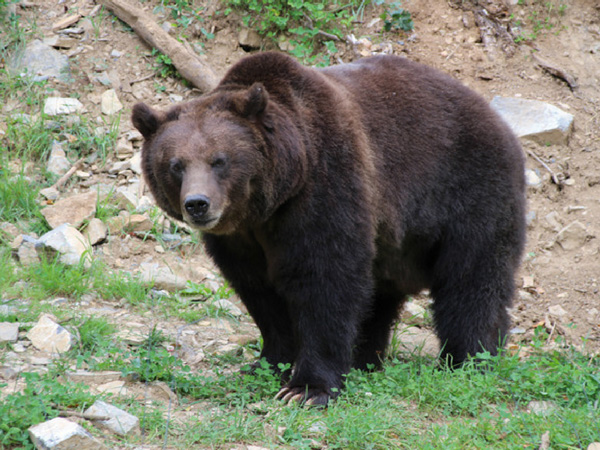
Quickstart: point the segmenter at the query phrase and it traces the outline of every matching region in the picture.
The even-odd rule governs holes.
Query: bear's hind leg
[[[447,360],[453,366],[458,366],[469,357],[474,357],[478,352],[487,351],[495,355],[504,344],[509,325],[509,319],[507,309],[511,304],[514,288],[514,266],[505,261],[493,261],[494,257],[487,255],[488,262],[483,258],[471,267],[462,267],[458,264],[448,271],[452,274],[436,278],[431,292],[434,299],[433,312],[435,326],[442,348],[442,360]]]
[[[362,370],[377,369],[381,367],[389,341],[392,325],[397,317],[399,306],[405,301],[405,295],[397,290],[393,281],[382,281],[377,284],[374,297],[374,304],[368,316],[361,324],[360,331],[353,354],[353,367]]]

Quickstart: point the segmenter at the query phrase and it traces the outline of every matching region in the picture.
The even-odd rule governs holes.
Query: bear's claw
[[[283,387],[274,398],[281,400],[289,405],[295,402],[301,405],[314,406],[327,406],[330,396],[329,394],[322,389],[305,387]]]

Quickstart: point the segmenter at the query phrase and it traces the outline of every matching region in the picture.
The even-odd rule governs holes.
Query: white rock
[[[69,265],[77,265],[83,260],[84,265],[88,268],[91,264],[91,248],[86,239],[77,229],[67,224],[63,224],[42,236],[39,240],[43,251],[50,253],[52,255],[56,253],[60,253],[60,261]]]
[[[141,158],[141,152],[136,152],[129,161],[130,163],[130,169],[135,173],[139,175],[143,174],[142,173]]]
[[[30,437],[37,449],[52,450],[88,450],[105,449],[106,447],[81,426],[76,423],[66,419],[58,417],[49,421],[33,426],[28,429]]]
[[[578,221],[574,221],[558,232],[556,240],[564,250],[575,250],[583,246],[586,242],[589,235],[584,224]]]
[[[19,323],[0,322],[0,342],[16,342],[18,339]]]
[[[71,114],[75,113],[79,111],[83,108],[83,104],[78,100],[74,98],[49,97],[45,102],[44,107],[44,114],[51,116],[66,114]]]
[[[117,174],[125,170],[127,170],[131,168],[131,164],[129,160],[124,160],[126,161],[119,161],[113,164],[111,168],[107,171],[111,174]]]
[[[107,115],[111,115],[115,114],[123,108],[123,106],[119,100],[115,90],[113,89],[109,89],[102,94],[101,101],[101,110],[103,114]]]
[[[568,313],[559,305],[553,305],[548,308],[549,313],[554,316],[561,317],[566,315]]]
[[[97,401],[83,413],[87,416],[98,416],[111,417],[107,420],[98,420],[93,422],[110,430],[116,434],[123,436],[131,434],[137,434],[139,431],[139,420],[136,416],[132,415],[121,409],[102,401]]]
[[[224,299],[220,299],[213,302],[214,305],[230,314],[235,317],[239,317],[243,315],[243,313],[240,308],[239,308],[231,302],[228,300]]]
[[[64,328],[55,322],[48,315],[44,314],[40,318],[34,327],[27,333],[27,337],[37,349],[52,353],[63,353],[71,349],[73,340],[72,335]]]
[[[100,219],[96,218],[92,218],[89,223],[85,229],[83,234],[86,238],[90,245],[95,245],[102,242],[107,239],[108,233],[108,228]]]
[[[67,158],[66,159],[66,154],[62,147],[61,143],[57,141],[53,141],[47,165],[47,170],[55,175],[60,176],[66,173],[70,168],[71,164]]]
[[[540,101],[515,98],[505,98],[497,96],[492,100],[491,105],[508,124],[516,135],[539,143],[543,145],[550,144],[566,144],[572,129],[574,117],[570,114],[565,112],[550,104]]]
[[[546,416],[547,415],[556,409],[556,405],[552,402],[548,401],[531,401],[527,406],[527,410],[531,413],[538,415]]]
[[[587,448],[587,450],[600,450],[600,442],[593,442],[595,443],[591,443]]]
[[[542,180],[535,171],[526,168],[525,173],[526,184],[531,187],[536,188],[540,187],[542,184]]]
[[[56,188],[52,187],[48,187],[40,190],[39,193],[47,199],[53,201],[57,200],[60,195],[60,193]]]
[[[138,199],[136,194],[131,190],[124,186],[118,188],[114,195],[114,201],[119,208],[127,210],[134,209],[138,206]]]
[[[53,229],[63,224],[67,223],[76,228],[80,227],[84,221],[89,220],[95,216],[98,192],[91,190],[85,193],[79,194],[63,199],[57,201],[52,205],[41,209],[41,213],[49,224]]]
[[[427,313],[426,309],[422,307],[413,301],[405,303],[402,314],[402,319],[403,323],[418,324],[423,324]]]
[[[78,370],[74,372],[67,372],[66,375],[69,380],[76,383],[82,383],[87,385],[94,384],[104,384],[112,381],[116,381],[122,379],[122,373],[118,371],[111,371],[91,372],[83,370]]]
[[[157,264],[147,263],[142,263],[140,266],[140,276],[143,281],[147,283],[153,283],[156,289],[163,289],[169,291],[181,290],[187,288],[187,280],[180,276],[176,275],[167,267],[161,267]]]

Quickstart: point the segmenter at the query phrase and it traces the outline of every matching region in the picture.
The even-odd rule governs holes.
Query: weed
[[[397,1],[389,4],[387,4],[382,0],[378,0],[376,4],[386,4],[384,11],[380,16],[384,23],[384,30],[388,32],[392,30],[401,30],[407,32],[413,30],[414,24],[410,12],[401,7],[401,3]]]
[[[179,75],[170,58],[162,53],[156,49],[152,49],[151,56],[155,57],[156,64],[155,68],[158,74],[162,78],[179,78]]]
[[[33,373],[24,373],[22,376],[26,383],[25,389],[21,392],[10,394],[0,402],[0,448],[16,448],[33,449],[34,447],[29,438],[28,427],[58,417],[60,409],[77,409],[82,410],[89,406],[95,401],[95,397],[88,392],[85,386],[56,378],[54,372],[43,375]]]
[[[116,332],[116,326],[107,321],[107,319],[103,317],[86,317],[78,327],[79,341],[78,339],[79,346],[81,351],[87,351],[94,352],[99,347],[107,345],[106,339],[111,336]]]

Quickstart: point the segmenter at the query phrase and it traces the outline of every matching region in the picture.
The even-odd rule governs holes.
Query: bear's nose
[[[185,198],[184,205],[185,209],[190,216],[197,217],[201,217],[205,215],[208,210],[210,206],[210,199],[204,195],[190,195]]]

